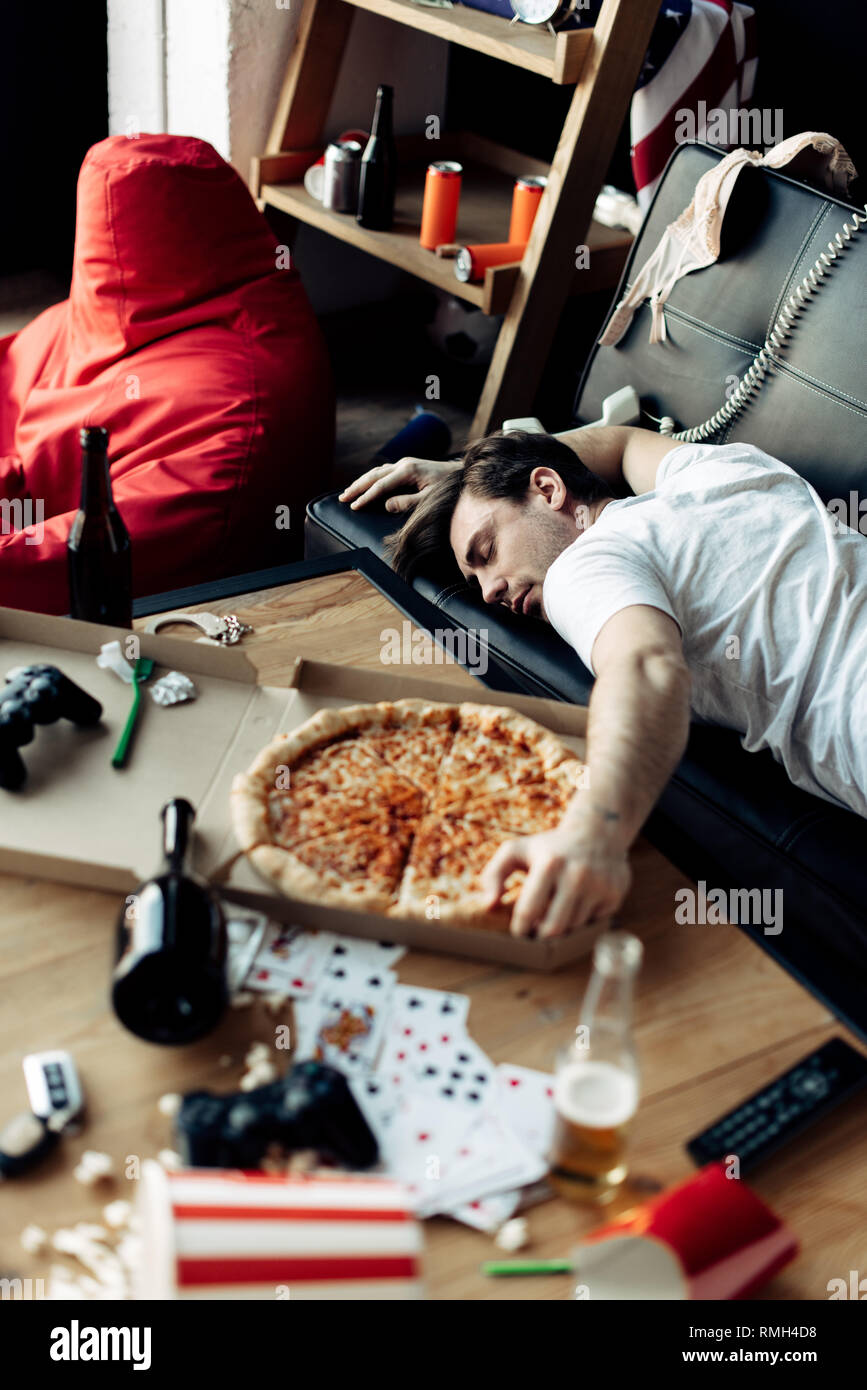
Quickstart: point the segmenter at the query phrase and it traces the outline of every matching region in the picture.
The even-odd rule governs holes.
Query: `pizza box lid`
[[[0,681],[14,666],[39,662],[53,664],[103,704],[103,719],[91,729],[78,728],[65,719],[36,728],[33,741],[20,749],[28,774],[24,786],[16,792],[0,791],[0,870],[110,891],[128,892],[160,863],[160,808],[172,796],[183,796],[199,807],[236,727],[241,724],[257,689],[255,668],[241,652],[169,636],[155,635],[0,607]],[[173,668],[191,675],[200,691],[198,700],[167,708],[156,706],[144,687],[140,719],[127,768],[112,769],[110,758],[126,722],[132,699],[132,688],[94,662],[102,644],[118,639],[128,658],[151,657],[158,663],[153,679]]]
[[[550,941],[534,941],[483,930],[414,922],[290,899],[259,877],[236,847],[229,810],[230,782],[279,731],[289,731],[324,706],[412,697],[455,703],[469,699],[511,706],[552,729],[581,754],[587,710],[563,703],[461,685],[295,659],[284,686],[260,685],[255,668],[242,650],[0,607],[0,676],[15,666],[39,662],[56,665],[104,705],[103,720],[92,729],[80,729],[65,720],[36,729],[33,741],[21,750],[29,775],[19,792],[0,792],[0,870],[124,894],[153,873],[160,862],[160,809],[171,797],[184,796],[197,808],[195,866],[217,884],[226,899],[266,912],[275,919],[373,939],[398,940],[412,947],[550,971],[587,953],[604,922]],[[143,689],[141,714],[128,767],[116,771],[109,762],[131,706],[131,688],[94,663],[102,643],[118,639],[128,658],[153,657],[161,672],[178,669],[194,678],[200,695],[195,701],[166,708],[157,706]]]

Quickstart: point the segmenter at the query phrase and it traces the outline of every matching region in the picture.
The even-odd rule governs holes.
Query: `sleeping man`
[[[461,461],[441,463],[411,459],[373,469],[341,494],[356,508],[385,497],[389,511],[411,513],[392,543],[392,561],[404,579],[450,548],[465,579],[478,585],[484,600],[549,622],[597,677],[589,704],[586,781],[556,829],[504,843],[485,870],[492,907],[514,868],[528,870],[511,922],[514,933],[550,936],[617,910],[630,886],[628,850],[685,750],[691,716],[738,730],[748,752],[768,747],[796,785],[867,817],[867,541],[832,518],[813,489],[795,471],[751,445],[681,444],[642,428],[584,427],[556,436],[498,432],[471,445]]]

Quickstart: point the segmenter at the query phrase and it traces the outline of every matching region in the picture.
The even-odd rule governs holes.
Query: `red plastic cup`
[[[585,1286],[590,1299],[635,1300],[727,1300],[747,1298],[796,1256],[800,1246],[797,1238],[743,1180],[727,1176],[725,1164],[713,1163],[694,1176],[592,1232],[574,1252],[579,1289]]]

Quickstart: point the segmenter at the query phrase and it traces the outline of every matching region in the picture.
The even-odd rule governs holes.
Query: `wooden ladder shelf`
[[[493,314],[505,315],[471,429],[473,439],[499,426],[504,417],[529,414],[565,300],[571,294],[615,285],[632,241],[628,233],[603,227],[592,220],[593,208],[616,145],[659,8],[659,0],[605,0],[595,28],[556,33],[457,5],[449,11],[422,7],[409,0],[306,0],[265,152],[252,160],[250,187],[256,199],[355,246]],[[399,173],[393,229],[384,233],[361,228],[353,216],[329,211],[305,191],[302,173],[321,156],[324,129],[355,10],[362,9],[538,74],[557,84],[576,86],[550,166],[468,132],[444,132],[435,143],[420,135],[398,139]],[[421,247],[418,240],[425,169],[431,158],[460,160],[464,168],[457,239],[470,244],[506,240],[514,176],[545,173],[548,180],[522,261],[489,269],[482,284],[458,282],[452,263]],[[576,270],[576,249],[589,247],[589,268]]]

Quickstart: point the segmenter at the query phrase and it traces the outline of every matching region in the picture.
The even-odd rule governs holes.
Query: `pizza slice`
[[[509,835],[529,835],[556,828],[576,790],[582,785],[586,766],[577,758],[569,757],[544,776],[542,780],[509,786],[492,793],[469,793],[458,798],[462,819],[481,822],[494,831],[505,832]]]
[[[288,789],[274,791],[269,795],[267,822],[270,840],[286,848],[304,840],[354,826],[379,821],[385,816],[392,822],[418,819],[426,808],[425,797],[419,788],[376,760],[372,767],[357,771],[357,779],[334,788],[327,769],[322,774],[306,780],[299,788],[291,776]]]
[[[366,745],[358,730],[374,707],[355,707],[353,723],[337,718],[345,711],[326,711],[303,726],[293,735],[279,735],[262,751],[248,771],[235,777],[231,795],[233,820],[240,845],[246,851],[257,845],[276,842],[286,847],[295,841],[378,818],[388,806],[396,818],[419,816],[424,810],[424,798],[418,787],[402,778]]]
[[[385,912],[395,899],[413,838],[415,823],[409,820],[398,822],[382,816],[378,821],[353,825],[286,848],[271,844],[261,845],[249,851],[249,859],[262,875],[279,886],[288,896],[367,911]]]
[[[459,716],[457,706],[431,704],[417,700],[402,700],[389,707],[380,729],[371,728],[364,740],[366,746],[402,776],[419,787],[428,796],[433,795],[443,762],[454,740]]]
[[[554,735],[537,724],[514,711],[496,707],[465,704],[461,706],[460,727],[442,767],[430,810],[445,816],[461,818],[474,802],[481,798],[490,798],[509,788],[532,782],[543,782],[552,770],[572,755]]]
[[[472,925],[489,929],[508,931],[512,908],[526,875],[523,870],[517,870],[508,877],[501,903],[492,911],[488,910],[481,885],[482,872],[505,837],[489,831],[487,827],[477,822],[444,819],[430,814],[419,823],[403,876],[397,901],[391,909],[391,915],[417,920],[437,921],[458,925]]]

